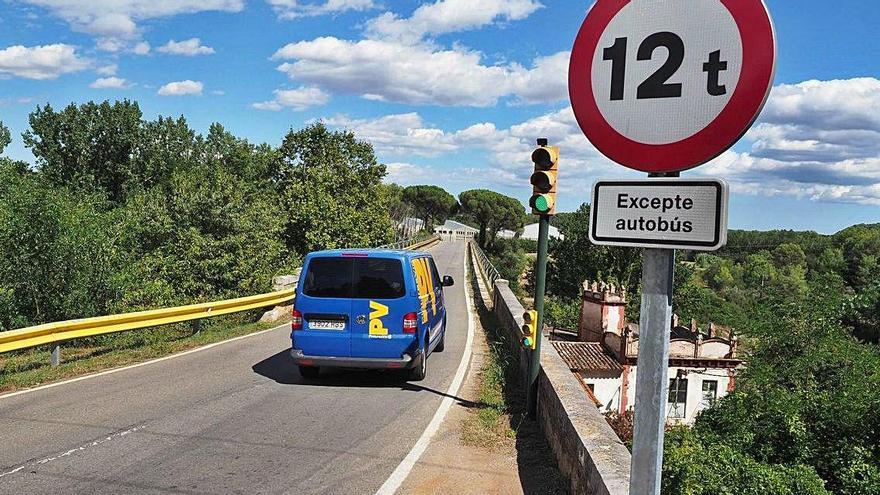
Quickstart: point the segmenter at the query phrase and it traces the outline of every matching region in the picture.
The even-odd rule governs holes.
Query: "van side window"
[[[428,258],[430,267],[432,271],[433,281],[435,290],[441,290],[441,279],[439,275],[433,258]]]

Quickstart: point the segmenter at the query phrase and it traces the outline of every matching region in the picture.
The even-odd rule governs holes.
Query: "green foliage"
[[[575,298],[565,298],[549,297],[545,299],[545,319],[547,324],[553,327],[575,331],[577,331],[580,314],[580,301]]]
[[[640,276],[641,264],[641,251],[636,249],[595,246],[589,241],[589,205],[583,204],[573,215],[567,218],[563,232],[565,236],[564,240],[551,240],[550,253],[551,260],[548,267],[548,289],[551,294],[572,298],[578,295],[580,286],[584,280],[600,280],[624,286],[630,289],[637,287]]]
[[[11,134],[8,128],[0,121],[0,153],[3,153],[6,147],[10,144],[12,140],[11,138]]]
[[[357,140],[352,133],[329,131],[321,122],[298,131],[290,131],[284,139],[272,172],[272,182],[276,186],[286,218],[284,237],[288,250],[303,255],[314,250],[345,247],[380,245],[393,239],[393,231],[388,211],[390,201],[389,190],[382,187],[381,182],[386,173],[385,166],[377,163],[370,143]]]
[[[131,256],[126,270],[120,274],[125,288],[118,303],[119,308],[145,308],[174,305],[187,302],[236,297],[266,292],[271,288],[270,281],[274,275],[291,272],[299,258],[288,254],[281,238],[284,226],[284,216],[278,215],[279,207],[276,198],[222,169],[200,166],[189,170],[174,172],[167,187],[152,189],[131,199],[125,209],[129,228],[124,242],[126,250]]]
[[[143,120],[136,102],[71,104],[59,112],[47,104],[30,114],[31,129],[24,134],[25,142],[37,158],[37,168],[0,157],[0,311],[0,330],[54,321],[250,295],[269,291],[272,276],[293,271],[307,251],[327,247],[380,245],[392,237],[388,205],[402,200],[402,189],[381,184],[386,168],[377,163],[370,145],[345,132],[331,132],[320,124],[289,133],[279,149],[265,144],[255,146],[213,123],[204,137],[191,130],[183,117]],[[135,333],[117,336],[128,345],[147,345],[150,335]],[[0,143],[5,146],[7,130],[0,123]]]
[[[104,312],[115,297],[112,275],[118,265],[120,228],[115,213],[106,213],[102,199],[94,195],[75,195],[62,188],[51,186],[42,176],[24,174],[9,162],[0,162],[0,251],[3,255],[0,259],[0,330],[64,319],[71,316],[92,316]]]
[[[479,189],[464,191],[459,195],[460,213],[464,218],[473,222],[479,226],[479,245],[485,249],[490,248],[496,241],[497,232],[503,229],[517,230],[522,226],[525,216],[525,208],[517,199],[489,190]]]
[[[508,280],[511,288],[515,293],[522,294],[522,289],[520,282],[520,278],[528,265],[529,261],[517,240],[513,239],[497,239],[486,252],[487,256],[498,271],[502,278]]]
[[[403,201],[407,204],[412,206],[413,215],[425,221],[425,229],[432,230],[435,225],[442,223],[454,213],[458,204],[455,197],[440,187],[431,185],[416,185],[407,187],[403,191]]]
[[[811,467],[803,465],[785,465],[760,462],[722,443],[707,443],[696,433],[685,427],[680,427],[667,432],[664,448],[663,480],[662,493],[670,495],[826,495],[831,493],[824,488],[824,484]]]
[[[100,104],[90,102],[77,107],[73,103],[58,113],[49,105],[37,109],[29,116],[30,128],[23,136],[25,145],[30,148],[37,160],[37,166],[51,184],[90,191],[104,191],[113,202],[121,203],[131,189],[151,179],[151,171],[144,167],[145,161],[138,159],[141,137],[141,111],[136,103],[126,100],[112,105],[106,101]]]

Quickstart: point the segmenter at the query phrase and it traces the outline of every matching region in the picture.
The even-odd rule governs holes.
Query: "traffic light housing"
[[[523,348],[535,350],[536,349],[537,339],[537,322],[538,316],[536,311],[532,310],[524,312],[523,317],[524,323],[521,330],[522,336],[520,342]]]
[[[559,148],[555,146],[548,146],[545,139],[538,140],[539,146],[532,153],[531,158],[534,165],[534,170],[530,180],[533,187],[533,192],[529,203],[533,213],[537,215],[554,215],[556,211],[556,204],[558,169]]]

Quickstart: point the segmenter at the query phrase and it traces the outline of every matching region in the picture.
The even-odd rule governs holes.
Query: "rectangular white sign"
[[[641,180],[599,180],[594,184],[591,211],[590,240],[597,245],[698,250],[705,251],[717,250],[725,244],[727,239],[728,187],[725,181],[718,179],[653,178]]]

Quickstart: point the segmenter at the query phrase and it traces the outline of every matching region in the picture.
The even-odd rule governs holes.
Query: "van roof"
[[[378,257],[384,258],[407,259],[428,255],[425,251],[400,250],[370,248],[368,249],[340,249],[317,251],[308,254],[307,257],[330,257],[355,256]]]

